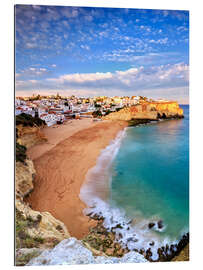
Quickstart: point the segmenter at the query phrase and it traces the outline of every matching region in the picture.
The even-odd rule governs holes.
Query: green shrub
[[[23,145],[18,144],[20,143],[16,143],[16,161],[24,162],[26,158],[26,150],[27,150],[25,146]]]
[[[96,110],[98,111],[95,111],[92,113],[93,117],[103,116],[102,115],[102,114],[100,110]]]
[[[36,243],[34,239],[30,237],[28,237],[24,240],[23,241],[23,246],[27,248],[32,248],[36,247]]]
[[[110,114],[112,112],[109,110],[107,110],[105,114],[106,115]]]
[[[33,238],[34,240],[35,241],[42,244],[43,242],[44,244],[44,239],[42,237],[38,236]]]
[[[33,251],[27,254],[18,255],[16,258],[16,260],[15,265],[18,266],[23,266],[27,264],[32,258],[39,256],[40,252],[36,250]]]
[[[23,113],[21,114],[16,116],[16,125],[20,125],[20,124],[24,126],[29,126],[33,127],[35,125],[39,126],[44,125],[46,124],[44,120],[43,120],[38,117],[32,117],[32,116],[28,114]]]

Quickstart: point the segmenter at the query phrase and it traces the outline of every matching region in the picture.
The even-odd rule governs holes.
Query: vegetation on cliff
[[[30,115],[26,114],[22,113],[24,114],[17,115],[16,118],[16,161],[19,161],[24,162],[25,160],[26,148],[30,147],[36,144],[47,140],[46,138],[41,131],[41,127],[45,126],[45,121],[42,120],[38,117],[33,117]]]
[[[23,145],[20,145],[17,141],[16,143],[16,161],[22,162],[24,163],[26,159],[26,152],[27,148]]]
[[[32,227],[36,228],[38,225],[42,217],[39,215],[37,220],[34,220],[31,216],[26,219],[18,209],[16,209],[16,248],[28,248],[39,247],[41,243],[42,245],[44,241],[44,239],[43,238],[38,236],[33,237],[32,238],[28,232],[28,228],[32,228]]]
[[[40,127],[46,123],[39,118],[25,114],[16,116],[16,156],[15,179],[15,191],[16,195],[15,206],[16,206],[15,213],[15,238],[16,258],[15,265],[24,265],[32,258],[39,255],[45,248],[52,248],[62,240],[70,237],[70,236],[64,224],[53,217],[50,213],[34,211],[23,199],[34,189],[33,182],[36,174],[33,163],[27,156],[26,153],[27,148],[35,144],[46,140],[46,138],[40,130]]]
[[[32,127],[36,125],[39,126],[44,125],[46,124],[44,120],[43,120],[38,117],[32,117],[32,116],[28,114],[23,113],[21,114],[16,116],[16,125],[30,126]]]

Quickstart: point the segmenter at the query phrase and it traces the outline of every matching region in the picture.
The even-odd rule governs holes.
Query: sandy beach
[[[33,209],[41,211],[48,211],[55,217],[60,220],[66,225],[68,230],[71,235],[80,239],[87,234],[90,227],[94,225],[94,221],[83,215],[83,210],[86,206],[79,198],[80,188],[85,178],[87,171],[96,164],[97,158],[101,150],[105,148],[116,136],[118,132],[124,128],[127,124],[126,122],[114,122],[108,121],[98,122],[94,122],[90,119],[85,119],[81,120],[75,120],[68,122],[64,125],[52,127],[47,127],[42,130],[49,142],[40,144],[28,149],[28,155],[33,160],[36,171],[36,176],[34,184],[34,190],[29,196],[28,201],[31,205]]]
[[[27,155],[33,160],[40,157],[40,156],[54,147],[60,142],[66,139],[71,136],[75,133],[86,128],[91,127],[98,123],[97,122],[93,122],[92,119],[85,118],[81,120],[70,120],[66,121],[63,125],[56,125],[49,127],[47,126],[42,129],[42,131],[45,136],[48,140],[47,142],[42,144],[38,144],[34,146],[29,148],[27,151]]]

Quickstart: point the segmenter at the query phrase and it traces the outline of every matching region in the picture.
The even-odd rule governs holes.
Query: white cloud
[[[83,49],[88,50],[90,50],[90,47],[87,45],[83,45],[83,43],[80,47]]]
[[[167,37],[165,38],[160,39],[156,40],[151,39],[153,40],[149,40],[150,43],[161,44],[166,44],[168,42],[168,38]]]
[[[32,49],[37,47],[37,44],[36,43],[32,43],[28,42],[27,41],[26,46],[28,49]]]
[[[28,78],[30,77],[34,78],[32,77],[36,77],[40,76],[40,77],[44,75],[46,75],[50,72],[45,68],[41,68],[31,67],[26,69],[25,69],[20,72],[18,76],[23,76]]]
[[[184,27],[185,26],[181,26],[177,28],[178,33],[179,32],[188,31],[188,28]]]
[[[33,90],[33,85],[42,91],[47,91],[57,89],[71,92],[72,88],[79,93],[87,89],[90,94],[95,92],[99,95],[109,92],[110,96],[112,93],[126,95],[136,94],[141,95],[143,91],[152,91],[155,95],[155,91],[164,93],[165,89],[178,89],[181,87],[188,87],[189,73],[189,66],[179,62],[179,64],[171,65],[152,66],[148,68],[142,66],[138,68],[134,67],[123,71],[108,72],[104,73],[100,72],[92,73],[83,73],[67,74],[54,78],[50,78],[42,80],[32,80],[24,81],[20,80],[16,82],[16,88],[18,91]]]

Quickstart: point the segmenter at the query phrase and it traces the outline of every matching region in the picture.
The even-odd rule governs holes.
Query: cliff
[[[23,200],[33,189],[33,181],[35,177],[35,170],[32,161],[27,158],[22,162],[16,162],[16,170],[15,174],[16,176],[15,191],[16,195],[15,206],[16,210],[15,211],[16,215],[15,219],[16,225],[16,265],[24,265],[32,258],[40,254],[44,249],[53,247],[62,240],[70,237],[69,233],[63,223],[56,219],[48,212],[43,212],[35,211]]]
[[[34,145],[42,142],[46,142],[47,140],[47,139],[41,131],[39,126],[34,126],[33,127],[29,126],[17,125],[17,131],[18,135],[17,142],[21,145],[23,145],[28,148]]]
[[[183,109],[180,108],[177,102],[142,102],[144,103],[140,104],[129,107],[124,108],[117,112],[115,112],[111,113],[106,116],[103,117],[103,119],[110,120],[120,120],[129,121],[133,119],[137,119],[156,120],[161,119],[182,118],[183,116]]]
[[[35,175],[35,171],[34,166],[32,161],[28,159],[27,159],[23,162],[16,161],[15,180],[15,184],[16,198],[19,199],[23,200],[24,197],[30,193],[33,189],[33,182]]]
[[[16,216],[15,220],[16,224],[16,265],[24,265],[32,258],[38,255],[46,248],[52,248],[62,240],[70,237],[68,230],[62,222],[56,219],[48,212],[44,212],[34,211],[29,204],[24,201],[25,197],[28,196],[33,189],[33,183],[36,172],[32,160],[28,159],[26,153],[27,147],[28,147],[46,140],[44,136],[41,132],[39,126],[25,126],[22,124],[16,126],[16,155],[15,178],[15,192],[16,196],[15,205],[16,210],[15,212]]]

